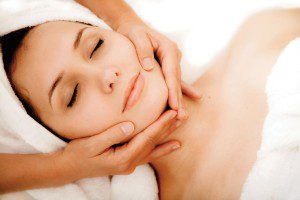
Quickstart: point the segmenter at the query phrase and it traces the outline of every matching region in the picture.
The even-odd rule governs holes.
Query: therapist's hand
[[[201,98],[197,91],[190,86],[185,83],[181,81],[181,70],[180,68],[181,52],[176,44],[163,35],[152,29],[140,20],[134,20],[132,21],[122,22],[116,29],[116,31],[124,35],[131,40],[134,45],[136,49],[139,60],[144,69],[148,71],[153,69],[155,66],[159,66],[155,59],[154,52],[159,60],[165,78],[169,93],[168,103],[171,108],[178,111],[178,119],[182,120],[187,119],[188,115],[184,107],[183,102],[182,92],[188,96],[194,98]]]
[[[172,110],[168,110],[161,115],[158,119],[138,134],[134,135],[134,125],[130,122],[123,122],[114,126],[99,134],[89,137],[72,140],[64,149],[55,154],[56,158],[55,163],[59,169],[60,174],[64,174],[69,177],[73,177],[73,181],[83,178],[132,173],[137,166],[143,164],[147,163],[172,152],[180,147],[180,143],[174,140],[161,144],[160,143],[176,129],[176,111]],[[128,140],[131,139],[129,142],[122,145],[116,145]]]

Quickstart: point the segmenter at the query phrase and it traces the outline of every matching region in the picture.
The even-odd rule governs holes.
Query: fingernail
[[[191,88],[193,92],[194,93],[198,96],[200,96],[200,95],[199,91],[192,87]]]
[[[126,123],[124,124],[123,124],[121,128],[123,132],[127,135],[131,134],[134,129],[133,124],[131,123]]]
[[[182,123],[180,120],[177,120],[175,123],[176,128],[180,126]]]
[[[172,146],[172,149],[176,149],[180,148],[180,144],[176,144]]]
[[[154,66],[153,59],[151,58],[144,58],[142,62],[143,67],[145,70],[149,70],[153,68]]]
[[[199,92],[195,89],[193,88],[194,93],[196,94],[199,99],[201,96],[200,92]]]

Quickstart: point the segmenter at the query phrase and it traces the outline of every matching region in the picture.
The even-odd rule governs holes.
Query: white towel
[[[241,199],[246,200],[260,199],[261,200],[300,200],[300,37],[289,43],[279,56],[272,70],[271,74],[267,77],[266,91],[268,99],[269,111],[264,124],[261,147],[257,154],[257,159],[247,179],[242,192]]]
[[[62,200],[83,200],[87,199],[102,200],[110,199],[110,195],[113,199],[147,199],[152,200],[158,198],[158,192],[156,180],[153,170],[148,164],[137,168],[133,174],[125,176],[114,176],[112,186],[108,177],[103,177],[83,179],[76,182],[59,187],[40,189],[36,189],[15,193],[11,193],[0,196],[1,199],[20,199],[21,197],[25,199]],[[2,58],[2,54],[0,51],[0,56],[1,60],[0,65],[0,153],[45,153],[52,152],[64,147],[66,143],[55,136],[34,120],[28,115],[13,91],[5,73]],[[105,28],[109,28],[106,24],[89,10],[73,1],[51,0],[0,0],[0,36],[25,27],[38,25],[48,21],[62,20],[84,22],[96,26],[101,26]]]

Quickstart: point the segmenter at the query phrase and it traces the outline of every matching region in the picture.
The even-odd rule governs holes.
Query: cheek
[[[116,114],[120,111],[118,111],[116,106],[111,106],[117,104],[111,100],[113,99],[105,100],[94,97],[90,97],[85,100],[85,105],[78,109],[73,113],[63,119],[56,117],[56,119],[61,119],[54,123],[56,128],[55,132],[69,139],[73,139],[78,138],[90,136],[100,133],[104,131],[108,128],[121,121],[120,116]]]
[[[135,125],[135,132],[137,133],[144,129],[156,120],[162,113],[165,109],[167,105],[168,95],[168,89],[165,82],[160,68],[158,67],[149,72],[143,71],[146,79],[146,82],[142,96],[138,105],[134,108],[130,114],[129,118]]]
[[[108,45],[109,46],[108,51],[107,58],[106,56],[105,60],[111,63],[117,64],[124,68],[125,67],[127,71],[138,67],[141,68],[140,63],[137,56],[136,50],[133,44],[128,39],[123,36],[115,36]]]

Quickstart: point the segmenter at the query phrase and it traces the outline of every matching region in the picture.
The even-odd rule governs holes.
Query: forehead
[[[67,65],[70,60],[74,57],[73,42],[79,29],[87,25],[75,22],[57,21],[49,22],[37,26],[28,32],[23,41],[21,48],[16,53],[16,57],[15,62],[12,67],[12,80],[17,89],[21,89],[29,94],[30,98],[35,95],[34,93],[38,94],[42,92],[46,94],[45,89],[48,89],[49,85],[57,73],[62,70],[63,67]]]
[[[47,53],[42,56],[43,58],[47,58],[47,54],[56,53],[57,51],[52,50],[58,50],[65,48],[72,47],[69,45],[77,32],[77,30],[88,25],[81,24],[81,23],[61,21],[53,21],[51,22],[47,22],[43,24],[37,26],[32,29],[27,35],[24,39],[23,43],[27,51],[26,54],[34,54],[41,51],[43,48],[43,52]]]

